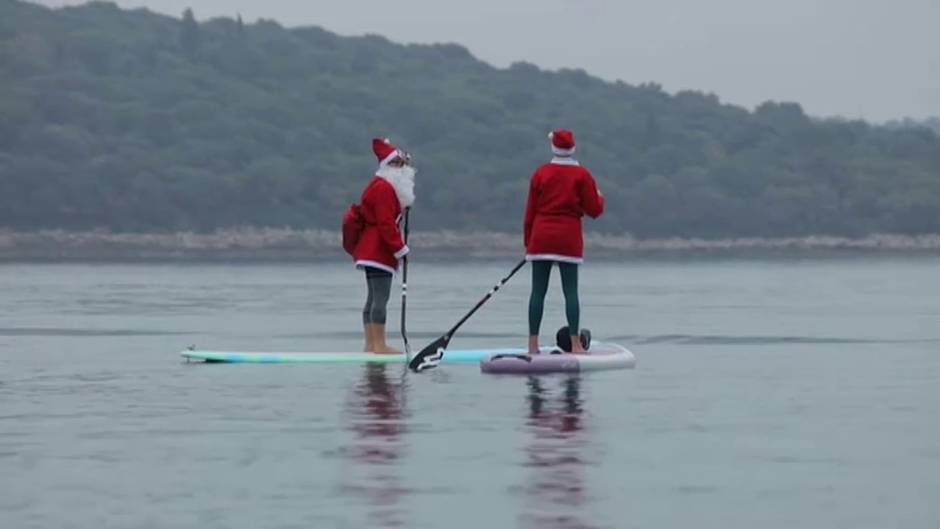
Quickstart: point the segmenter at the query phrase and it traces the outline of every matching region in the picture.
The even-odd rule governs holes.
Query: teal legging
[[[538,336],[544,309],[544,300],[547,293],[550,276],[553,265],[557,264],[560,271],[563,293],[564,292],[566,313],[570,334],[576,337],[579,333],[579,321],[580,313],[578,293],[578,265],[574,263],[550,261],[532,261],[532,288],[529,303],[529,336]]]

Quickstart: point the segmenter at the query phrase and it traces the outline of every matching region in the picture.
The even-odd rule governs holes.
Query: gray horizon
[[[871,1],[829,0],[795,0],[785,3],[756,0],[717,0],[708,4],[694,0],[674,0],[648,5],[638,0],[516,0],[512,3],[489,0],[449,5],[431,0],[402,0],[397,3],[351,0],[341,3],[311,0],[302,5],[286,0],[269,0],[263,3],[246,0],[116,0],[122,8],[143,8],[177,17],[190,6],[198,20],[241,14],[247,24],[262,18],[274,20],[287,27],[315,25],[344,36],[378,34],[398,43],[455,43],[465,47],[479,59],[500,68],[522,60],[546,69],[576,68],[607,81],[621,80],[630,84],[657,83],[667,91],[694,90],[715,94],[722,102],[752,109],[766,100],[796,102],[810,115],[882,122],[906,118],[922,119],[940,115],[940,12],[940,0],[905,0],[904,5]],[[31,0],[52,7],[86,3],[82,0]]]

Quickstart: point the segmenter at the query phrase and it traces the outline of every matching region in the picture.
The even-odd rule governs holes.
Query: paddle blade
[[[408,366],[412,371],[417,372],[436,367],[442,359],[445,350],[449,342],[449,336],[442,336],[435,341],[424,348],[409,362]]]

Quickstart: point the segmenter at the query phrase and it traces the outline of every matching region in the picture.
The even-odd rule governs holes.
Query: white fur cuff
[[[393,254],[396,259],[400,259],[404,256],[409,253],[409,249],[407,245],[405,245],[398,251]]]

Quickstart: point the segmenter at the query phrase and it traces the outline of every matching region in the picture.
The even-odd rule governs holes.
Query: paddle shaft
[[[409,357],[411,352],[406,330],[406,309],[407,287],[408,255],[403,255],[403,268],[401,292],[401,332],[405,348],[406,356]],[[408,242],[409,228],[409,219],[410,207],[405,208],[403,234],[404,232],[404,242],[406,246]]]
[[[466,321],[489,299],[520,269],[526,264],[526,260],[524,259],[513,268],[511,272],[492,288],[478,303],[445,334],[421,350],[408,363],[408,367],[413,371],[418,372],[434,367],[442,360],[445,350],[454,334],[459,328]]]
[[[448,342],[453,335],[459,328],[464,323],[487,301],[520,269],[525,265],[527,261],[523,259],[514,267],[508,275],[500,280],[465,316],[458,321],[456,325],[447,332],[444,336],[445,340]]]

